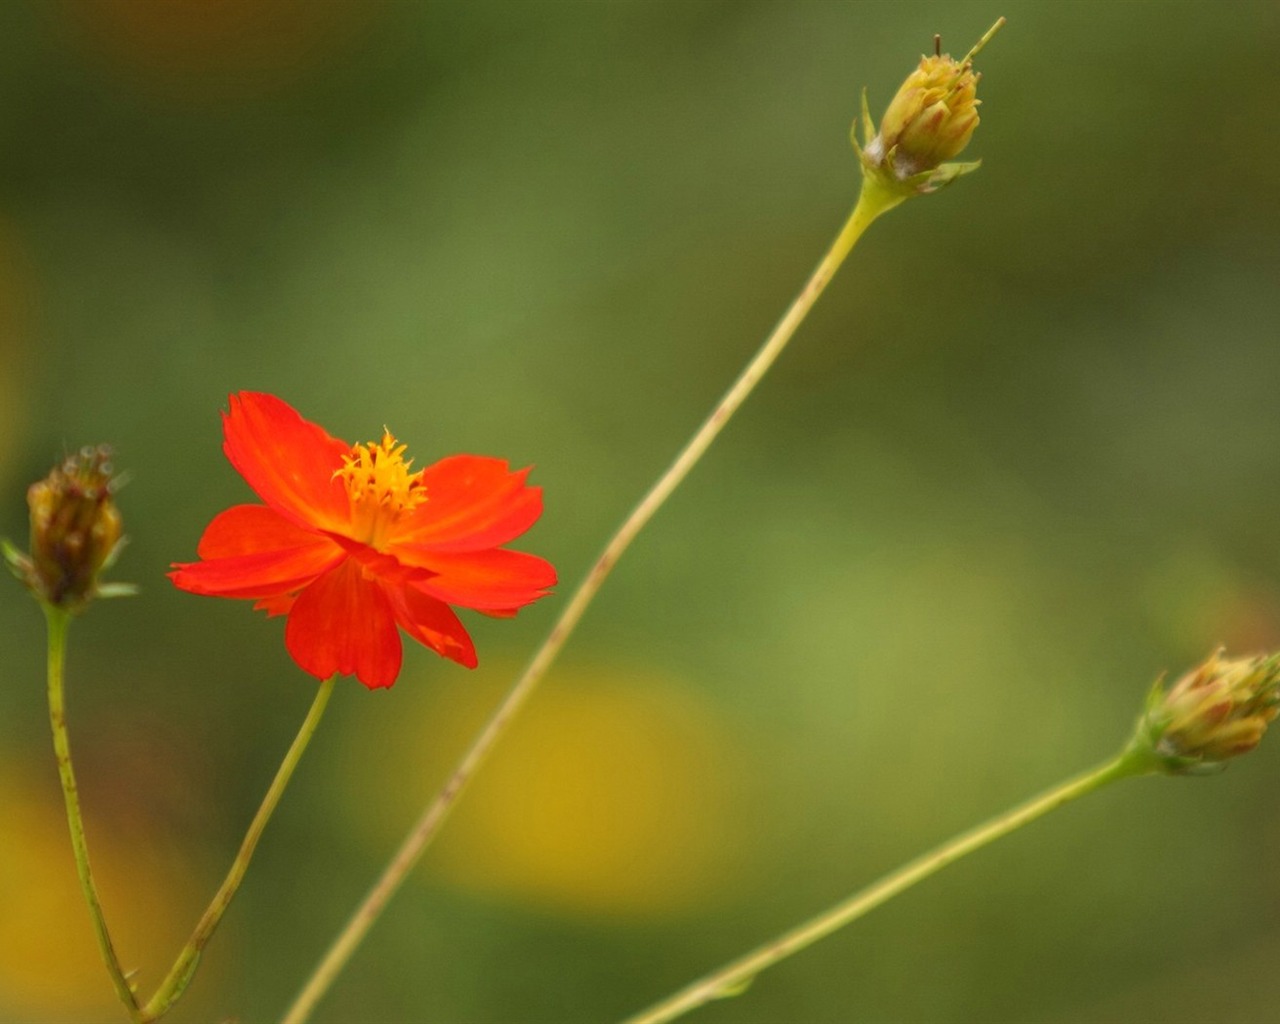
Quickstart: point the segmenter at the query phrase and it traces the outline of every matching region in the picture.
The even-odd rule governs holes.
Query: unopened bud
[[[53,469],[49,476],[29,487],[27,497],[30,514],[30,555],[22,554],[6,544],[4,554],[11,568],[43,603],[74,612],[100,592],[99,575],[112,561],[121,542],[121,518],[113,500],[114,484],[109,447],[86,448]]]
[[[962,174],[977,168],[978,164],[944,164],[965,150],[979,122],[976,90],[980,75],[973,70],[973,58],[1005,21],[1001,18],[960,62],[943,53],[922,57],[918,68],[908,76],[889,105],[876,132],[863,96],[864,146],[858,149],[865,171],[892,191],[913,194],[933,191]]]
[[[933,168],[959,154],[968,143],[979,121],[976,87],[979,77],[969,64],[959,64],[948,55],[922,57],[918,69],[907,78],[889,106],[882,120],[879,132],[867,147],[869,157],[889,162],[896,177],[903,179]]]
[[[1167,690],[1158,682],[1150,693],[1134,742],[1147,748],[1161,771],[1172,773],[1203,773],[1222,769],[1228,760],[1257,747],[1270,722],[1280,714],[1280,654],[1228,660],[1220,649]]]

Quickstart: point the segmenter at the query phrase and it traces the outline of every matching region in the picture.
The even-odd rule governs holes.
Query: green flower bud
[[[1151,754],[1159,771],[1176,774],[1198,774],[1221,770],[1228,760],[1257,747],[1270,722],[1280,714],[1280,655],[1235,659],[1224,658],[1221,648],[1167,690],[1158,681],[1149,696],[1133,744]]]
[[[115,487],[108,447],[84,448],[28,489],[27,499],[30,513],[30,555],[19,553],[6,543],[3,553],[11,568],[42,602],[57,608],[76,612],[101,591],[98,575],[112,562],[122,541],[122,521],[113,499]]]

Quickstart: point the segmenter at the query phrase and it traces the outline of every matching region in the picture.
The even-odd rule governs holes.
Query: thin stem
[[[47,627],[47,683],[51,729],[77,870],[83,894],[89,909],[99,948],[117,994],[134,1021],[140,1020],[140,1010],[136,997],[120,964],[110,936],[93,879],[66,726],[64,687],[65,656],[70,615],[63,609],[44,604]]]
[[[968,65],[986,45],[991,39],[1006,23],[1007,19],[1001,15],[997,20],[968,52],[960,63],[963,65]]]
[[[459,796],[546,673],[622,554],[692,469],[778,357],[867,227],[879,216],[903,200],[865,181],[858,203],[824,257],[771,334],[673,462],[630,513],[603,550],[520,677],[515,682],[443,786],[406,837],[398,851],[346,925],[283,1018],[283,1024],[298,1024],[306,1020],[446,820]]]
[[[1127,751],[1110,762],[1071,779],[912,860],[861,891],[744,956],[711,973],[628,1020],[623,1024],[658,1024],[672,1020],[712,1000],[740,993],[759,973],[815,943],[958,860],[1075,799],[1095,791],[1118,779],[1143,774],[1153,769],[1151,762],[1139,753]]]
[[[337,677],[333,676],[320,684],[312,705],[251,823],[228,873],[163,982],[142,1010],[140,1020],[144,1024],[157,1020],[167,1012],[182,994],[194,975],[201,955],[240,886],[258,842],[316,729],[329,700]]]

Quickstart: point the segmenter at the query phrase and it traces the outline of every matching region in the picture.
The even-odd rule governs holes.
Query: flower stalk
[[[951,864],[1051,812],[1115,781],[1154,770],[1146,759],[1128,752],[1100,766],[1058,785],[1019,806],[940,845],[791,930],[700,979],[624,1022],[624,1024],[660,1024],[677,1018],[713,1000],[741,995],[759,973],[799,952],[859,918]]]
[[[161,1018],[181,996],[197,970],[202,952],[214,933],[240,886],[257,845],[320,721],[329,701],[337,676],[320,683],[310,709],[282,762],[245,836],[229,871],[164,980],[136,1017],[140,1024],[148,1024]]]
[[[1228,760],[1254,749],[1280,711],[1280,654],[1228,660],[1220,649],[1167,690],[1159,680],[1153,687],[1128,743],[1113,760],[1053,787],[1042,794],[946,842],[775,939],[698,980],[623,1023],[628,1024],[664,1024],[710,1001],[740,995],[759,973],[810,946],[953,863],[1061,807],[1121,779],[1156,773],[1171,775],[1206,775],[1222,770]]]
[[[777,325],[703,423],[610,539],[540,646],[446,781],[408,833],[387,867],[344,927],[283,1018],[284,1024],[302,1024],[309,1016],[446,821],[458,799],[551,666],[621,556],[701,458],[780,355],[864,232],[878,217],[915,195],[928,194],[977,166],[929,163],[904,176],[887,172],[861,149],[862,185],[857,203],[838,235]],[[957,75],[965,75],[960,103],[954,104],[960,116],[973,116],[962,140],[937,147],[940,160],[959,152],[969,140],[976,122],[972,57],[1003,23],[1001,18],[958,67]],[[915,134],[926,139],[931,128],[924,126]],[[864,94],[864,120],[869,123]]]
[[[439,831],[467,785],[546,674],[619,559],[648,522],[690,472],[782,352],[863,233],[873,221],[908,197],[883,189],[874,178],[865,177],[859,199],[851,215],[795,300],[750,362],[660,478],[642,498],[603,549],[541,645],[440,790],[407,835],[391,862],[360,904],[283,1019],[284,1024],[299,1024],[307,1019],[394,894]]]
[[[42,602],[47,625],[47,680],[50,723],[76,867],[83,895],[89,909],[97,943],[115,991],[134,1021],[142,1020],[138,1002],[126,975],[122,969],[107,926],[92,873],[66,724],[64,688],[65,653],[71,613],[66,609]]]
[[[8,541],[0,538],[0,559],[40,604],[47,625],[47,691],[51,730],[77,873],[101,954],[116,993],[133,1020],[140,1020],[139,1004],[112,942],[92,873],[66,723],[65,670],[67,638],[71,617],[84,611],[95,597],[119,596],[133,592],[127,584],[104,584],[99,576],[113,564],[124,543],[121,516],[113,500],[120,481],[114,476],[107,445],[83,448],[28,488],[30,553],[21,552]]]

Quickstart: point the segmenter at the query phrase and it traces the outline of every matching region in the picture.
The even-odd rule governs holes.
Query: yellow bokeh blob
[[[749,824],[752,783],[744,771],[745,760],[722,713],[672,682],[639,671],[603,669],[554,672],[525,708],[462,799],[427,860],[427,872],[459,886],[565,914],[626,918],[670,916],[722,898],[736,890],[749,858]],[[428,698],[399,714],[395,736],[380,736],[379,781],[349,787],[362,832],[378,837],[380,850],[396,841],[446,774],[515,675],[500,668],[452,686],[432,679]],[[406,678],[397,693],[421,683]],[[407,781],[388,787],[390,777]]]
[[[80,1022],[121,1019],[123,1015],[98,950],[77,878],[63,806],[50,754],[47,773],[0,762],[0,805],[5,811],[0,842],[0,1020]],[[91,861],[115,946],[127,972],[143,957],[147,967],[141,987],[157,982],[159,968],[175,955],[192,923],[184,918],[198,898],[175,874],[174,866],[161,862],[131,828],[112,829],[90,821],[88,833]]]

